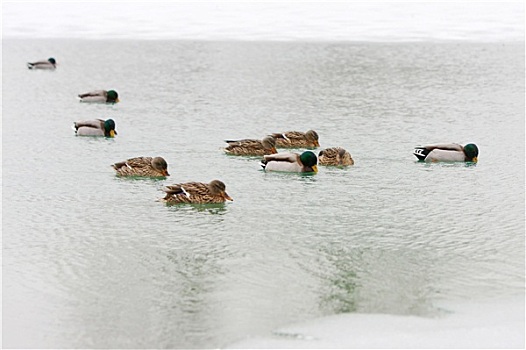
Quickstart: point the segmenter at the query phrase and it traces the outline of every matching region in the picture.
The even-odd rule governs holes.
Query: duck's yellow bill
[[[117,103],[121,101],[117,98],[115,101],[115,103]]]
[[[318,168],[317,165],[313,165],[315,166],[312,166],[313,171],[317,173],[318,172]]]
[[[475,156],[472,160],[472,162],[476,162],[474,163],[478,162],[478,158],[476,157]]]
[[[115,135],[115,131],[114,130],[110,130],[109,137],[113,138]]]

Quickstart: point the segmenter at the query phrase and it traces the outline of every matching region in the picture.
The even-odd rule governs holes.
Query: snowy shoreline
[[[271,335],[264,337],[252,337],[230,344],[225,348],[302,348],[438,348],[525,348],[525,306],[524,295],[504,301],[471,302],[462,304],[447,304],[440,306],[450,312],[438,318],[430,318],[381,314],[343,314],[331,316],[279,328]]]

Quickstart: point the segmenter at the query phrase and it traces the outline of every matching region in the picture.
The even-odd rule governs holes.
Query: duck
[[[477,163],[479,151],[477,146],[472,143],[466,144],[465,146],[455,143],[451,143],[449,144],[437,144],[414,148],[413,154],[417,157],[419,161],[426,162],[472,162]]]
[[[52,57],[51,57],[47,59],[49,60],[42,60],[34,62],[28,62],[27,65],[28,69],[45,69],[52,70],[56,69],[56,60]]]
[[[167,186],[163,189],[166,193],[165,197],[161,199],[161,201],[169,204],[183,203],[206,204],[218,204],[233,200],[226,192],[226,186],[221,180],[214,180],[209,183],[197,182],[193,182],[181,183]]]
[[[265,155],[260,164],[265,171],[296,172],[301,173],[318,173],[317,162],[317,156],[311,151],[306,151],[300,154],[298,153],[287,152],[270,155]]]
[[[320,151],[318,155],[319,165],[328,166],[347,166],[354,165],[354,161],[351,155],[348,151],[343,148],[339,147],[331,147]]]
[[[316,131],[312,130],[308,130],[307,132],[292,131],[288,131],[283,133],[272,133],[271,135],[276,139],[277,147],[280,148],[303,148],[301,147],[314,148],[319,147],[319,137]]]
[[[84,102],[107,103],[116,103],[120,102],[118,97],[118,93],[114,90],[97,90],[77,95],[80,101],[80,102]]]
[[[224,149],[227,154],[235,155],[258,156],[272,154],[277,154],[276,145],[276,140],[273,136],[268,136],[260,140],[254,139],[232,140],[224,140],[229,145]]]
[[[130,158],[125,161],[113,164],[112,166],[115,170],[118,176],[145,177],[166,177],[171,175],[168,172],[168,165],[164,158],[160,157],[144,157],[140,157]]]
[[[74,122],[74,126],[76,135],[81,136],[102,136],[112,138],[118,133],[115,129],[115,123],[113,119],[109,119],[105,120],[101,119],[97,119],[95,120],[86,120],[82,121]]]

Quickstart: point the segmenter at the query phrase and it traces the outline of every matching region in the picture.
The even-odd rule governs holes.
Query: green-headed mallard
[[[118,93],[113,90],[97,90],[86,93],[78,95],[79,100],[82,102],[108,103],[119,103]]]
[[[170,175],[167,170],[168,166],[164,158],[160,157],[135,157],[122,162],[116,163],[111,166],[115,169],[118,176],[145,177],[165,177]]]
[[[232,201],[234,200],[226,193],[226,186],[222,181],[214,180],[209,183],[193,182],[181,183],[168,186],[163,190],[166,192],[166,196],[161,201],[172,204],[179,203],[212,204],[213,203],[223,203],[227,200]]]
[[[312,151],[306,151],[301,154],[295,153],[281,153],[270,155],[265,155],[261,165],[266,171],[297,172],[303,173],[312,172],[318,172],[317,163],[317,157]]]
[[[234,155],[259,156],[264,155],[273,154],[277,153],[276,146],[276,140],[273,136],[268,136],[260,140],[253,139],[233,140],[228,140],[224,141],[229,144],[225,149],[226,153]]]
[[[101,120],[103,119],[98,119],[94,120],[89,120],[74,122],[74,126],[76,135],[81,136],[95,136],[114,137],[117,133],[115,129],[115,123],[113,119]]]
[[[344,149],[340,147],[331,147],[333,148],[328,148],[320,151],[318,155],[319,165],[330,166],[346,166],[353,165],[354,161],[350,153]]]
[[[449,144],[439,144],[420,147],[415,147],[413,154],[417,157],[419,161],[428,162],[477,162],[479,152],[478,147],[474,144],[467,144],[464,146],[454,143]]]
[[[272,136],[276,138],[277,148],[312,148],[319,147],[319,137],[316,131],[310,130],[304,133],[297,131],[289,131],[282,133],[273,133]]]
[[[26,66],[30,69],[43,69],[52,70],[56,69],[56,60],[52,57],[47,60],[43,60],[34,62],[28,62]]]

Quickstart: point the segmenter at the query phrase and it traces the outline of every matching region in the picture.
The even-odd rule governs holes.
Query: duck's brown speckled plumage
[[[276,145],[276,140],[273,136],[268,136],[260,140],[253,139],[233,140],[225,140],[229,144],[225,149],[226,153],[234,155],[255,156],[259,156],[273,154],[277,154]]]
[[[226,192],[226,186],[222,181],[214,180],[209,183],[193,182],[183,183],[167,186],[164,190],[166,194],[162,201],[169,204],[184,203],[204,204],[223,203],[227,200],[233,200]]]
[[[344,149],[340,147],[334,147],[328,148],[323,150],[319,152],[318,159],[318,164],[326,166],[345,166],[354,165],[354,161],[350,153]]]
[[[126,176],[149,177],[164,177],[169,176],[168,170],[167,168],[168,166],[165,160],[161,157],[134,157],[136,158],[131,158],[125,161],[113,164],[112,166],[116,171],[118,176]]]
[[[312,148],[319,147],[319,137],[316,131],[310,130],[306,132],[293,131],[289,131],[282,133],[275,133],[271,134],[276,138],[276,143],[278,148]]]

